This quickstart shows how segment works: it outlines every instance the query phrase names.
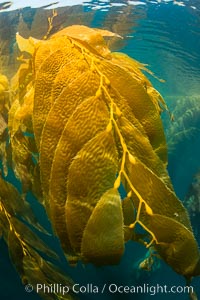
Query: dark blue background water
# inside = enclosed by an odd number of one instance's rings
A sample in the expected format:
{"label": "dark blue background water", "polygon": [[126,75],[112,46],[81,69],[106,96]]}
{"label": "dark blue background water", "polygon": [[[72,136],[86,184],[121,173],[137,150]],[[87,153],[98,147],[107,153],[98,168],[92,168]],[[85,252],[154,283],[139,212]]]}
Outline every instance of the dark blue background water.
{"label": "dark blue background water", "polygon": [[[167,80],[164,84],[152,76],[146,74],[154,85],[163,95],[172,111],[177,106],[177,99],[185,99],[192,96],[200,95],[200,11],[197,6],[198,2],[185,1],[185,6],[175,5],[172,1],[159,3],[152,3],[148,1],[142,1],[147,5],[119,7],[113,5],[108,11],[98,9],[93,11],[93,5],[99,5],[106,10],[107,1],[91,1],[88,6],[84,6],[85,18],[92,12],[92,17],[90,23],[91,27],[104,27],[115,31],[124,36],[124,40],[119,49],[140,61],[149,65],[149,67],[158,77]],[[119,266],[95,268],[91,265],[84,266],[80,264],[75,268],[69,268],[65,262],[58,244],[53,238],[49,238],[48,243],[60,253],[61,259],[60,265],[69,273],[75,282],[85,285],[90,282],[100,287],[105,283],[115,283],[119,285],[142,285],[146,282],[150,285],[179,285],[184,286],[184,279],[173,271],[162,261],[160,267],[151,272],[139,271],[138,264],[145,256],[146,250],[138,244],[132,243],[127,243],[125,254]],[[192,181],[193,175],[199,170],[200,164],[200,135],[197,129],[194,136],[182,140],[169,155],[169,173],[178,196],[183,200]],[[18,299],[39,299],[38,295],[25,292],[20,279],[9,259],[7,248],[4,242],[0,239],[0,299],[7,299],[11,300]],[[160,294],[153,296],[146,294],[103,294],[83,294],[78,296],[82,299],[143,299],[184,299],[188,299],[188,295],[180,294]],[[48,226],[45,213],[34,200],[30,198],[32,205],[40,219]],[[200,295],[200,278],[196,278],[193,282],[196,292]],[[163,118],[166,126],[171,126],[166,113]],[[200,118],[196,117],[195,122],[196,128],[200,128]],[[200,105],[197,100],[197,111],[200,117]],[[193,120],[189,120],[185,125],[189,128]],[[187,110],[187,101],[183,100],[184,109]],[[126,0],[120,2],[126,4]],[[196,9],[190,7],[196,5]]]}

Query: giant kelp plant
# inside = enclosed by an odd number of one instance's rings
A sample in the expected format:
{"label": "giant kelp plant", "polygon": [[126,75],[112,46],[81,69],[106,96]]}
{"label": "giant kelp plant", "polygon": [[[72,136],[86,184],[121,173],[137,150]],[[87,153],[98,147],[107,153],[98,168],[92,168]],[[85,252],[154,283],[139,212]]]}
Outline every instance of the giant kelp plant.
{"label": "giant kelp plant", "polygon": [[[63,29],[47,40],[25,39],[18,34],[16,40],[21,53],[21,66],[11,82],[11,95],[5,92],[8,88],[6,78],[2,75],[2,95],[3,103],[1,113],[4,128],[1,140],[1,151],[4,169],[0,192],[1,206],[0,222],[2,234],[8,245],[11,257],[24,282],[35,284],[38,278],[52,283],[56,276],[59,283],[59,273],[48,261],[41,261],[40,254],[46,251],[46,247],[28,224],[35,224],[36,229],[42,230],[35,220],[29,205],[24,199],[26,192],[31,191],[44,206],[48,215],[55,233],[59,238],[66,257],[70,264],[74,264],[78,261],[100,265],[118,264],[123,254],[126,241],[133,240],[141,243],[146,247],[152,247],[175,271],[188,279],[200,274],[199,252],[185,208],[176,196],[166,170],[167,162],[167,149],[160,114],[166,106],[162,98],[141,71],[143,65],[123,54],[110,52],[103,37],[115,36],[111,32],[75,25]],[[22,196],[10,183],[6,182],[6,171],[10,166],[22,185]],[[53,256],[50,250],[46,255]]]}

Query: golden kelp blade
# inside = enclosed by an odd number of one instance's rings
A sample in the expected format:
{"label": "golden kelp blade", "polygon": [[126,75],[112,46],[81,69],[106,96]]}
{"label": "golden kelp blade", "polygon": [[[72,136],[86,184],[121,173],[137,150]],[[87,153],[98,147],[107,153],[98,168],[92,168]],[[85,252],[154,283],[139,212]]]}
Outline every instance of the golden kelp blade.
{"label": "golden kelp blade", "polygon": [[19,35],[21,34],[17,33],[16,36],[16,41],[21,52],[27,52],[32,55],[34,54],[35,50],[35,46],[37,42],[38,41],[32,38],[26,39]]}
{"label": "golden kelp blade", "polygon": [[44,229],[39,225],[38,221],[33,212],[28,202],[22,198],[17,189],[11,184],[6,181],[0,176],[0,204],[2,204],[6,211],[10,216],[17,216],[19,217],[26,222],[31,224],[38,229],[44,232]]}
{"label": "golden kelp blade", "polygon": [[155,247],[158,251],[160,255],[177,273],[181,274],[190,279],[191,277],[200,275],[200,269],[199,262],[200,264],[199,255],[199,251],[198,246],[191,231],[189,230],[183,225],[175,220],[171,219],[171,218],[156,214],[147,217],[148,227],[151,231],[155,233],[156,238],[158,242]]}
{"label": "golden kelp blade", "polygon": [[52,38],[56,38],[59,36],[67,36],[75,39],[76,40],[80,40],[87,43],[88,44],[94,49],[101,55],[105,57],[106,57],[110,54],[110,50],[109,50],[103,37],[116,37],[121,38],[118,34],[111,32],[107,30],[92,28],[87,27],[82,25],[73,25],[63,29],[52,36]]}
{"label": "golden kelp blade", "polygon": [[0,74],[0,88],[1,102],[3,97],[4,98],[5,98],[4,93],[7,89],[8,91],[9,85],[9,84],[8,80],[6,76],[2,74]]}
{"label": "golden kelp blade", "polygon": [[[163,162],[153,150],[150,142],[145,132],[141,132],[141,125],[138,120],[133,116],[131,122],[126,116],[121,116],[117,121],[117,125],[120,129],[121,136],[123,136],[124,143],[127,145],[127,148],[133,156],[138,158],[142,163],[164,181],[169,188],[173,188],[166,172],[165,164],[164,166]],[[130,164],[128,165],[132,168],[135,167]],[[130,171],[131,175],[133,170],[134,173],[134,169]]]}
{"label": "golden kelp blade", "polygon": [[[36,252],[33,248],[28,245],[23,246],[18,237],[11,230],[8,235],[8,241],[7,241],[9,249],[9,254],[12,261],[16,269],[20,275],[22,280],[22,283],[26,285],[28,284],[31,285],[34,290],[44,299],[53,299],[57,300],[59,299],[63,299],[61,295],[57,293],[53,289],[52,293],[45,293],[44,289],[38,290],[36,285],[40,284],[50,286],[58,282],[64,286],[67,285],[70,291],[73,284],[70,278],[66,276],[54,265],[48,261],[47,261]],[[70,300],[74,299],[72,292],[66,294],[64,299],[68,299]]]}
{"label": "golden kelp blade", "polygon": [[64,294],[58,290],[52,288],[52,293],[47,293],[45,289],[41,288],[37,293],[44,299],[46,299],[53,300],[51,299],[60,300],[64,299],[69,300],[77,299],[76,298],[72,290],[73,282],[69,277],[65,274],[55,265],[48,261],[44,259],[36,252],[32,249],[30,249],[30,254],[32,259],[25,257],[23,261],[23,265],[25,276],[26,281],[32,285],[34,289],[37,289],[38,282],[49,287],[53,286],[57,283],[63,287],[67,286],[69,288],[69,292]]}
{"label": "golden kelp blade", "polygon": [[4,116],[5,116],[5,111],[9,109],[9,84],[8,80],[6,76],[0,73],[0,114]]}
{"label": "golden kelp blade", "polygon": [[88,221],[83,234],[81,249],[81,253],[83,257],[83,261],[89,259],[89,261],[99,265],[114,264],[118,263],[124,251],[124,243],[123,220],[123,216],[121,203],[121,199],[119,193],[116,189],[108,189],[103,195],[98,202],[93,211],[91,216]]}
{"label": "golden kelp blade", "polygon": [[[66,205],[66,210],[67,228],[71,244],[74,249],[77,253],[80,253],[83,233],[86,226],[91,216],[93,211],[102,195],[109,189],[112,188],[115,180],[115,175],[117,171],[117,166],[118,160],[117,153],[112,134],[104,131],[97,135],[83,146],[81,150],[77,154],[69,168],[67,190],[68,191]],[[87,177],[84,175],[87,174]]]}
{"label": "golden kelp blade", "polygon": [[4,174],[7,175],[7,154],[6,147],[7,141],[6,141],[8,136],[7,129],[7,118],[8,112],[10,105],[10,99],[9,84],[8,80],[6,76],[0,73],[0,159],[2,162]]}
{"label": "golden kelp blade", "polygon": [[[128,167],[128,176],[130,179],[131,184],[135,187],[138,193],[144,201],[143,205],[147,204],[152,210],[152,214],[158,214],[169,217],[173,219],[187,227],[190,231],[192,230],[187,212],[186,211],[182,204],[175,195],[174,191],[169,188],[161,178],[160,178],[142,163],[136,159],[134,164],[128,164],[127,169]],[[138,197],[135,192],[136,197]]]}

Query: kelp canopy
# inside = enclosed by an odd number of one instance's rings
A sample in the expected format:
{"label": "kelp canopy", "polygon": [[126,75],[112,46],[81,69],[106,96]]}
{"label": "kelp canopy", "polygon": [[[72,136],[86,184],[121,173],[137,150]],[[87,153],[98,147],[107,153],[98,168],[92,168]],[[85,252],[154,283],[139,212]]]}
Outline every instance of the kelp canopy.
{"label": "kelp canopy", "polygon": [[[25,39],[17,33],[17,43],[21,53],[21,66],[11,82],[12,97],[8,113],[8,131],[9,141],[3,138],[1,147],[4,158],[4,168],[6,172],[6,162],[5,157],[22,183],[23,193],[31,191],[45,207],[54,230],[60,241],[68,261],[72,265],[79,260],[97,265],[107,265],[119,263],[124,251],[125,242],[129,240],[139,241],[147,247],[153,247],[164,260],[178,273],[188,278],[200,274],[198,246],[194,238],[188,216],[183,206],[175,194],[166,169],[167,161],[167,148],[160,115],[161,111],[166,108],[164,101],[141,71],[143,65],[123,54],[110,52],[103,37],[115,36],[111,32],[75,25],[63,29],[46,40]],[[12,218],[8,216],[2,203],[1,218],[7,219],[11,228],[2,226],[3,235],[8,239],[8,233],[12,228]],[[10,189],[3,194],[1,189],[0,198],[8,202]],[[15,239],[21,240],[16,230],[14,230]],[[3,186],[8,187],[7,183],[1,179]],[[6,124],[6,119],[1,111],[2,118]],[[16,218],[14,210],[12,217]],[[21,256],[26,257],[26,252]]]}

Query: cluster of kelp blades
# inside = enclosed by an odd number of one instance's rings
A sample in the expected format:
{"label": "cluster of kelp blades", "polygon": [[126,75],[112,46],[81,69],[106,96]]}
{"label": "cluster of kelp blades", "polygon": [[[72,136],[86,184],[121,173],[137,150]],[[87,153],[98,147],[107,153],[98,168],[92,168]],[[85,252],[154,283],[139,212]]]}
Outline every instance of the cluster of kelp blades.
{"label": "cluster of kelp blades", "polygon": [[[117,37],[113,33],[103,30],[92,29],[87,27],[74,25],[63,29],[46,40],[25,39],[18,34],[16,40],[22,55],[18,58],[22,61],[18,71],[12,79],[9,87],[6,77],[1,75],[0,87],[1,99],[0,107],[2,174],[0,181],[0,218],[1,232],[8,245],[10,255],[24,283],[34,284],[39,281],[50,283],[57,282],[66,284],[66,280],[47,258],[55,256],[37,236],[34,228],[42,230],[25,198],[27,191],[32,192],[45,208],[55,233],[59,238],[64,252],[69,263],[74,264],[78,261],[100,265],[118,264],[124,252],[125,243],[130,240],[134,240],[154,249],[175,271],[189,279],[193,276],[200,274],[198,246],[194,238],[188,216],[183,206],[175,194],[166,169],[167,163],[167,149],[160,114],[166,106],[162,98],[141,71],[145,69],[143,65],[121,53],[111,53],[106,44],[104,37]],[[6,179],[7,168],[11,168],[22,185],[22,196]],[[54,295],[56,299],[62,296]],[[68,294],[69,299],[74,296]],[[42,253],[46,255],[44,260]]]}

